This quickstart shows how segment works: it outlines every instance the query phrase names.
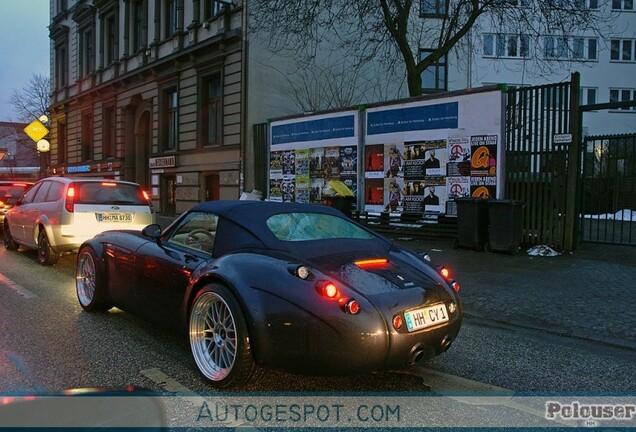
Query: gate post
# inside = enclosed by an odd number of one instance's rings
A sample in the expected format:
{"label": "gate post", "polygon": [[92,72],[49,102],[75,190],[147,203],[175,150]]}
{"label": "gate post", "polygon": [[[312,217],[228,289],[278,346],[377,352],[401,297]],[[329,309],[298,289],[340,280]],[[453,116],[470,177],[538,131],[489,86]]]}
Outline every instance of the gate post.
{"label": "gate post", "polygon": [[577,204],[578,192],[580,188],[580,143],[582,132],[580,111],[579,113],[580,72],[575,72],[571,75],[570,96],[570,131],[572,138],[568,152],[566,207],[564,229],[564,250],[575,250],[577,245],[578,233],[578,209]]}

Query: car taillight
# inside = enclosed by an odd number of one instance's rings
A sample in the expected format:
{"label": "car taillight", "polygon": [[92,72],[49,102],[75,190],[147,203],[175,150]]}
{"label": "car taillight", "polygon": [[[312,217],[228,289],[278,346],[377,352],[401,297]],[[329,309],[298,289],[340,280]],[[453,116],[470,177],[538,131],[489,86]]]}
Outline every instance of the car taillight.
{"label": "car taillight", "polygon": [[147,202],[150,208],[152,214],[153,212],[154,214],[154,208],[150,195],[144,190],[142,190],[142,195],[143,197]]}
{"label": "car taillight", "polygon": [[389,264],[388,259],[384,258],[375,258],[373,259],[368,259],[355,261],[354,264],[360,268],[364,269],[371,268],[385,267]]}
{"label": "car taillight", "polygon": [[455,292],[458,292],[460,290],[460,286],[458,282],[454,281],[451,284],[451,286]]}
{"label": "car taillight", "polygon": [[441,267],[439,270],[439,272],[445,279],[449,279],[450,275],[450,273],[449,269],[445,267]]}
{"label": "car taillight", "polygon": [[4,206],[4,202],[0,200],[0,206]]}
{"label": "car taillight", "polygon": [[334,283],[328,282],[320,282],[316,284],[316,289],[322,296],[327,298],[331,300],[335,300],[339,298],[340,294],[338,289]]}
{"label": "car taillight", "polygon": [[68,212],[74,212],[74,208],[75,188],[73,184],[71,184],[68,189],[65,203],[65,207]]}
{"label": "car taillight", "polygon": [[113,182],[102,182],[101,185],[107,187],[113,187],[117,186],[117,184]]}
{"label": "car taillight", "polygon": [[360,304],[354,299],[349,299],[344,305],[344,311],[352,315],[359,313],[360,309]]}
{"label": "car taillight", "polygon": [[403,322],[401,316],[399,315],[395,315],[392,322],[393,326],[396,330],[399,330],[402,326]]}

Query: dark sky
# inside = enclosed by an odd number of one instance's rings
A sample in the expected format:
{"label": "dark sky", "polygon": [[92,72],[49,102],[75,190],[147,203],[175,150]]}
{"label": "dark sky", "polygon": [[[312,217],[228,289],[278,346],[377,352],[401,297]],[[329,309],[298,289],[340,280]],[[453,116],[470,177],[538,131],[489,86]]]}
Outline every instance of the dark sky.
{"label": "dark sky", "polygon": [[15,119],[12,107],[8,102],[13,90],[25,86],[34,74],[50,74],[49,60],[50,56],[48,32],[49,16],[49,0],[0,0],[0,121],[10,121]]}

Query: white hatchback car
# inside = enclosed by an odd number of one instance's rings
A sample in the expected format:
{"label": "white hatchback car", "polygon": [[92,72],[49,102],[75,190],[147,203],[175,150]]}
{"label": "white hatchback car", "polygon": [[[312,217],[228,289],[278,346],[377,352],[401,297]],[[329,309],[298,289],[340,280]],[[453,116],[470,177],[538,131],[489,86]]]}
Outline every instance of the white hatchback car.
{"label": "white hatchback car", "polygon": [[150,198],[138,183],[92,178],[51,177],[38,181],[19,198],[15,206],[5,214],[4,229],[4,244],[6,249],[15,250],[21,245],[28,248],[37,249],[39,262],[43,265],[52,265],[56,263],[61,252],[75,250],[85,241],[104,231],[121,229],[132,230],[141,230],[146,226],[155,222],[155,216]]}

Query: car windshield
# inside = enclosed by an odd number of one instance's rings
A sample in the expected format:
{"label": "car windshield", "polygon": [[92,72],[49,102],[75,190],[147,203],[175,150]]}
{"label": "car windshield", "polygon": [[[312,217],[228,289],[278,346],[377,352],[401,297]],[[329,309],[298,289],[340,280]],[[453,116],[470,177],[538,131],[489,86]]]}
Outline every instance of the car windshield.
{"label": "car windshield", "polygon": [[8,184],[0,185],[0,198],[7,198],[14,197],[16,198],[22,195],[23,192],[28,188],[28,184],[21,184],[18,183],[14,184]]}
{"label": "car windshield", "polygon": [[142,191],[139,186],[125,183],[105,182],[81,182],[75,183],[76,191],[76,204],[109,204],[132,205],[147,205],[147,201],[144,199]]}
{"label": "car windshield", "polygon": [[268,227],[271,231],[279,240],[286,241],[300,241],[334,239],[371,239],[375,238],[372,234],[358,226],[344,219],[332,215],[317,213],[282,213],[270,217],[266,222]]}

